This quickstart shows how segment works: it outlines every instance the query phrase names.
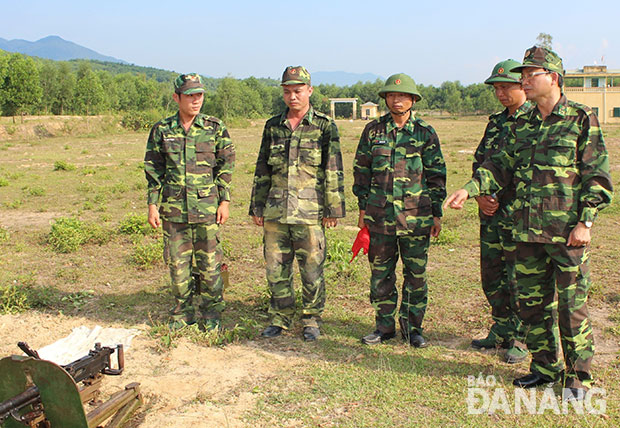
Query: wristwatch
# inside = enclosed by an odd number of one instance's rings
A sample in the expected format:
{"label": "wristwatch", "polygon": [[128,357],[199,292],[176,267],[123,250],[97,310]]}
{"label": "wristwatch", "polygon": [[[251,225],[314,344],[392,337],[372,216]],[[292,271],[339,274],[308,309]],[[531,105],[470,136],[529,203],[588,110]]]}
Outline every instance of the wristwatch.
{"label": "wristwatch", "polygon": [[592,227],[593,223],[592,221],[584,221],[583,224],[584,224],[586,228],[590,229]]}

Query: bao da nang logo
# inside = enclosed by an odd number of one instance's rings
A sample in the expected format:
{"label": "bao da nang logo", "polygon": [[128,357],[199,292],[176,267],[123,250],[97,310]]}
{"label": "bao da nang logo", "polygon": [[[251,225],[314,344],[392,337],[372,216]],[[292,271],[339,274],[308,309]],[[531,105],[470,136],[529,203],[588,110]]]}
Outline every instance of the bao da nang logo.
{"label": "bao da nang logo", "polygon": [[541,391],[535,388],[528,389],[516,388],[512,391],[498,383],[494,375],[484,375],[480,372],[478,376],[471,375],[466,378],[468,387],[466,401],[469,414],[491,414],[495,413],[516,414],[542,414],[546,413],[563,414],[569,413],[571,406],[573,412],[577,414],[604,414],[606,410],[606,390],[599,388],[591,388],[586,394],[583,400],[566,401],[562,400],[562,396],[557,396],[552,387],[548,387]]}

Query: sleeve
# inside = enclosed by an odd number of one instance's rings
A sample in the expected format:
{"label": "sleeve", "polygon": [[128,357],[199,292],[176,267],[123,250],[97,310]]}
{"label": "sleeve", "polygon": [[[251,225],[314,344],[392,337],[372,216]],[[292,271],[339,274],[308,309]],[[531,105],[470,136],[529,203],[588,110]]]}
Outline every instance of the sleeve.
{"label": "sleeve", "polygon": [[472,164],[472,176],[485,160],[485,154],[488,148],[488,144],[489,138],[492,132],[494,125],[491,119],[487,124],[485,131],[481,140],[474,154],[474,160]]}
{"label": "sleeve", "polygon": [[358,199],[358,205],[360,210],[365,210],[370,190],[370,185],[372,176],[371,172],[372,160],[370,138],[370,130],[373,122],[367,125],[362,133],[356,152],[353,167],[354,182],[353,187],[353,193]]}
{"label": "sleeve", "polygon": [[327,218],[340,218],[345,217],[344,179],[342,155],[340,148],[340,142],[338,130],[334,121],[330,119],[326,127],[323,131],[322,160],[322,165],[324,169],[325,178],[324,185],[324,212],[323,216]]}
{"label": "sleeve", "polygon": [[263,217],[263,213],[271,185],[271,167],[268,163],[271,135],[269,123],[267,123],[264,129],[255,169],[249,211],[249,215],[259,217]]}
{"label": "sleeve", "polygon": [[165,156],[162,152],[162,135],[160,127],[160,122],[151,129],[147,142],[144,163],[144,169],[147,181],[147,204],[159,204],[162,185],[165,175]]}
{"label": "sleeve", "polygon": [[430,195],[432,212],[434,217],[443,217],[442,204],[446,197],[446,165],[441,150],[439,139],[435,131],[430,127],[429,133],[422,156],[425,183]]}
{"label": "sleeve", "polygon": [[517,122],[513,122],[508,131],[503,147],[482,163],[474,172],[472,179],[462,187],[468,192],[470,198],[481,195],[489,195],[498,192],[509,185],[512,180],[514,165],[514,155],[509,148],[515,147],[516,131]]}
{"label": "sleeve", "polygon": [[582,134],[578,142],[578,166],[581,178],[581,188],[578,205],[579,213],[579,221],[594,221],[598,211],[609,205],[612,199],[613,189],[610,173],[610,169],[608,155],[597,117],[593,112],[588,111],[584,118]]}
{"label": "sleeve", "polygon": [[220,122],[216,135],[216,165],[213,172],[214,183],[218,186],[218,198],[219,202],[230,200],[230,185],[235,162],[235,149],[228,132],[224,124]]}

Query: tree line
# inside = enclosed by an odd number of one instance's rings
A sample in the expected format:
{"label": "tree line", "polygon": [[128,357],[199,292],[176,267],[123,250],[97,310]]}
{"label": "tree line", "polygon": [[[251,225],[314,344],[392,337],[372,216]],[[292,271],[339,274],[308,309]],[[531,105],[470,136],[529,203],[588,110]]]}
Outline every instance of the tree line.
{"label": "tree line", "polygon": [[[39,115],[85,115],[134,113],[134,118],[138,117],[136,129],[141,127],[139,116],[148,113],[145,122],[151,122],[153,117],[162,117],[175,111],[176,106],[171,97],[175,73],[147,67],[88,60],[54,61],[0,51],[0,109],[3,116],[16,116],[24,114]],[[284,107],[278,80],[250,77],[245,79],[225,78],[204,78],[207,90],[203,108],[204,112],[226,119],[237,118],[264,118],[281,111]],[[417,85],[423,98],[416,106],[417,110],[447,112],[451,114],[489,114],[502,108],[495,98],[492,88],[481,83],[464,86],[458,81],[443,83],[440,87]],[[378,93],[384,81],[378,80],[344,87],[322,84],[315,86],[311,101],[316,110],[329,113],[330,107],[329,97],[357,98],[358,118],[361,104],[371,101],[379,105],[380,110],[385,110],[385,105]],[[336,104],[336,117],[351,117],[352,104]]]}

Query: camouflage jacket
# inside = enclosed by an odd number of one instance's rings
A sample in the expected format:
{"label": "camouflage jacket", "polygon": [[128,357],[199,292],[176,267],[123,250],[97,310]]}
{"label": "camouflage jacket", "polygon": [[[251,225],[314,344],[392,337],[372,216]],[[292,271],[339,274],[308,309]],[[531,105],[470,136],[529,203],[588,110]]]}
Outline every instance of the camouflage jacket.
{"label": "camouflage jacket", "polygon": [[285,224],[317,224],[327,217],[340,218],[345,216],[343,167],[338,130],[334,121],[328,116],[316,111],[311,107],[296,129],[292,131],[286,117],[288,110],[279,115],[273,117],[266,122],[256,165],[249,211],[250,215]]}
{"label": "camouflage jacket", "polygon": [[[489,116],[489,120],[482,138],[475,152],[472,167],[473,175],[483,162],[502,149],[509,131],[510,126],[519,115],[530,111],[533,107],[530,101],[526,101],[522,106],[517,109],[513,115],[510,115],[507,108],[500,112],[495,113]],[[510,208],[509,206],[515,197],[515,191],[514,186],[510,185],[497,192],[497,199],[500,204],[495,216],[506,217],[510,215]],[[484,214],[479,209],[479,216],[483,222],[493,218]]]}
{"label": "camouflage jacket", "polygon": [[177,114],[157,123],[151,130],[147,143],[144,166],[146,176],[148,183],[148,204],[159,204],[161,199],[160,214],[163,220],[179,223],[215,223],[216,211],[220,202],[230,200],[229,188],[235,160],[235,151],[226,127],[219,119],[200,114],[195,119],[187,134],[182,126]]}
{"label": "camouflage jacket", "polygon": [[515,187],[516,194],[513,206],[514,237],[517,242],[565,243],[571,231],[579,221],[594,221],[598,211],[608,205],[612,198],[612,186],[607,152],[597,117],[588,107],[568,100],[563,94],[550,115],[543,121],[538,109],[534,108],[528,113],[519,116],[511,127],[504,150],[494,155],[482,164],[465,187],[470,196],[492,193],[511,184]]}
{"label": "camouflage jacket", "polygon": [[433,128],[422,120],[412,116],[402,129],[398,129],[389,113],[369,123],[365,128],[361,136],[354,163],[354,178],[353,193],[358,197],[359,210],[365,210],[365,220],[371,232],[394,235],[402,235],[417,229],[430,228],[433,224],[433,217],[442,217],[442,203],[446,196],[446,169],[438,138]]}

